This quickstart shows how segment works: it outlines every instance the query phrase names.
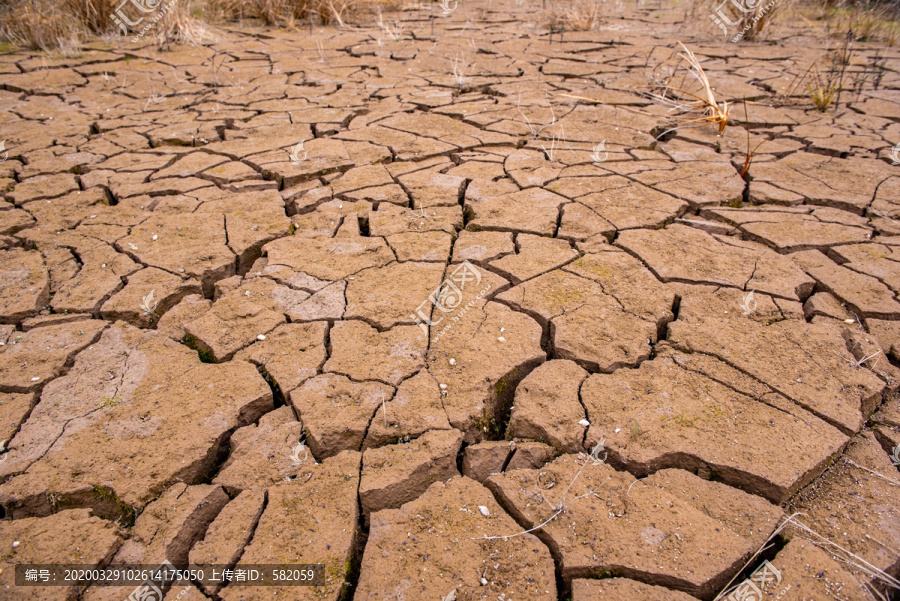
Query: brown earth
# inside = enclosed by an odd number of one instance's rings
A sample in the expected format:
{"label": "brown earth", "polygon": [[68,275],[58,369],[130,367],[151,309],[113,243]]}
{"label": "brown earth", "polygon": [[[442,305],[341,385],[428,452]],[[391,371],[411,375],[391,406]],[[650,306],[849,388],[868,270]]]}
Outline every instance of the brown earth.
{"label": "brown earth", "polygon": [[[492,601],[703,600],[723,599],[765,565],[779,574],[762,588],[766,599],[896,600],[900,567],[900,186],[895,146],[900,140],[900,51],[867,41],[855,43],[840,106],[819,113],[798,81],[835,46],[820,23],[784,15],[761,43],[724,44],[716,27],[675,1],[602,3],[601,25],[589,32],[549,32],[534,2],[470,0],[446,12],[429,3],[374,18],[357,14],[343,27],[224,27],[208,45],[159,48],[147,38],[131,45],[92,41],[73,57],[3,49],[0,59],[0,437],[0,596],[4,599],[122,599],[131,588],[15,587],[12,570],[17,563],[160,563],[185,565],[324,564],[323,586],[243,589],[221,583],[182,582],[165,591],[165,600],[239,599]],[[670,111],[649,96],[677,84],[671,54],[678,39],[698,54],[718,100],[733,106],[725,131]],[[740,174],[750,149],[757,148],[745,178]]]}

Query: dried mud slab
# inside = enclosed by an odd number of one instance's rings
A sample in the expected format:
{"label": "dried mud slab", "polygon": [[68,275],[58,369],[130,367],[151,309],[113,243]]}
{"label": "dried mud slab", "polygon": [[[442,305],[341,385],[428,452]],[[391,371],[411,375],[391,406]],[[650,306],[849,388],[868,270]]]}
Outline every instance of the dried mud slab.
{"label": "dried mud slab", "polygon": [[813,249],[825,250],[834,246],[867,241],[873,234],[871,228],[866,227],[867,220],[855,214],[829,208],[796,208],[796,210],[777,207],[761,207],[755,210],[718,208],[704,211],[704,216],[711,216],[734,225],[750,239],[763,243],[781,253],[785,253]]}
{"label": "dried mud slab", "polygon": [[[339,600],[343,593],[358,534],[358,515],[357,490],[359,486],[360,453],[345,450],[317,465],[306,465],[296,480],[269,487],[266,506],[252,537],[236,566],[259,564],[309,564],[320,563],[325,565],[325,584],[320,587],[295,586],[284,591],[287,598],[298,600]],[[218,593],[226,601],[253,601],[271,598],[272,590],[268,587],[226,587]]]}
{"label": "dried mud slab", "polygon": [[399,385],[393,398],[385,402],[372,419],[363,446],[363,450],[398,442],[402,440],[415,439],[430,431],[443,430],[450,430],[451,426],[443,406],[441,391],[437,381],[426,370],[422,370],[412,377],[405,380]]}
{"label": "dried mud slab", "polygon": [[152,267],[137,271],[127,277],[127,284],[100,307],[100,313],[103,318],[110,321],[124,320],[138,327],[146,327],[154,325],[158,318],[188,295],[201,293],[200,283],[192,279],[185,280],[173,274]]}
{"label": "dried mud slab", "polygon": [[237,352],[258,340],[265,340],[266,335],[286,322],[285,311],[308,298],[308,293],[281,286],[266,278],[256,278],[239,287],[228,291],[215,301],[209,311],[185,325],[186,341],[200,352],[204,359],[221,362],[230,360]]}
{"label": "dried mud slab", "polygon": [[532,318],[497,303],[478,300],[469,307],[468,303],[449,319],[452,327],[437,339],[434,325],[431,330],[431,345],[428,352],[429,371],[439,384],[445,385],[443,403],[451,425],[465,433],[467,442],[478,441],[487,434],[497,434],[502,419],[510,404],[515,389],[520,380],[535,367],[544,361],[546,356],[540,345],[541,328]]}
{"label": "dried mud slab", "polygon": [[271,242],[263,246],[269,265],[282,265],[321,280],[334,281],[343,279],[366,268],[385,265],[396,258],[384,239],[373,237],[342,236],[334,238],[314,237],[308,238],[295,235]]}
{"label": "dried mud slab", "polygon": [[764,583],[758,579],[754,581],[765,594],[778,594],[785,590],[782,598],[833,598],[838,596],[849,601],[861,601],[873,598],[871,594],[855,576],[847,569],[846,565],[837,561],[829,554],[813,543],[798,536],[790,541],[771,562],[773,568],[779,572],[778,576],[771,574]]}
{"label": "dried mud slab", "polygon": [[877,279],[833,262],[820,252],[813,250],[791,254],[791,259],[817,281],[820,287],[845,302],[852,311],[861,317],[899,321],[900,317],[900,303],[898,303],[892,290]]}
{"label": "dried mud slab", "polygon": [[390,445],[364,451],[359,494],[361,507],[367,521],[372,513],[383,509],[396,508],[418,497],[434,482],[447,480],[459,474],[456,463],[463,436],[458,430],[435,430],[424,434],[410,443]]}
{"label": "dried mud slab", "polygon": [[667,589],[663,587],[645,584],[624,578],[609,578],[600,580],[578,579],[572,581],[572,601],[694,601],[696,598],[681,592]]}
{"label": "dried mud slab", "polygon": [[13,333],[0,350],[0,391],[21,393],[37,391],[52,379],[62,375],[77,353],[99,339],[100,333],[108,326],[106,322],[92,319],[35,328],[23,333]]}
{"label": "dried mud slab", "polygon": [[290,394],[290,400],[304,426],[310,451],[319,460],[333,456],[344,450],[359,451],[367,429],[374,414],[394,393],[393,388],[378,382],[355,382],[344,376],[331,374],[324,374],[308,380]]}
{"label": "dried mud slab", "polygon": [[37,313],[49,301],[49,279],[46,266],[40,252],[14,249],[0,252],[0,323],[16,323]]}
{"label": "dried mud slab", "polygon": [[[235,566],[251,539],[265,506],[266,496],[265,491],[245,490],[227,503],[209,525],[202,540],[198,541],[190,550],[189,563],[196,566]],[[211,595],[219,590],[221,586],[204,584],[204,591]]]}
{"label": "dried mud slab", "polygon": [[[814,282],[789,260],[768,249],[752,249],[725,242],[697,229],[675,224],[662,230],[631,230],[623,232],[615,242],[644,261],[663,282],[679,282],[725,286],[746,290],[751,289],[788,299],[803,300],[812,293]],[[673,255],[684,256],[684,261],[671,261]]]}
{"label": "dried mud slab", "polygon": [[326,322],[318,321],[309,323],[295,323],[283,324],[265,335],[265,339],[254,343],[236,354],[234,358],[249,361],[258,367],[269,381],[277,386],[279,392],[284,396],[288,394],[308,379],[314,377],[322,367],[327,358],[326,341],[328,326]]}
{"label": "dried mud slab", "polygon": [[490,477],[486,483],[507,510],[527,529],[544,523],[560,509],[566,508],[536,532],[557,558],[563,580],[599,576],[610,571],[647,583],[683,591],[702,598],[711,597],[740,569],[746,559],[769,537],[783,514],[782,510],[764,500],[719,483],[708,482],[681,470],[662,470],[640,481],[585,456],[565,455],[539,470],[518,470]]}
{"label": "dried mud slab", "polygon": [[443,599],[455,592],[458,599],[475,599],[485,595],[551,601],[557,598],[553,561],[547,548],[531,533],[507,540],[487,538],[520,532],[521,528],[503,510],[487,489],[467,477],[456,477],[446,483],[434,482],[422,496],[398,509],[389,509],[372,514],[369,537],[362,560],[361,573],[354,599],[367,601],[420,597]]}
{"label": "dried mud slab", "polygon": [[541,365],[524,378],[517,388],[507,433],[513,437],[545,440],[559,451],[571,453],[584,450],[582,444],[586,430],[586,412],[579,399],[579,390],[588,373],[574,362],[566,360],[551,360]]}
{"label": "dried mud slab", "polygon": [[515,443],[504,441],[486,441],[469,445],[465,448],[462,466],[463,475],[482,483],[490,476],[501,472],[515,451]]}
{"label": "dried mud slab", "polygon": [[804,152],[797,152],[777,161],[757,164],[753,172],[754,181],[764,182],[799,195],[812,204],[836,208],[861,214],[872,201],[880,184],[894,174],[887,164],[880,161],[854,157],[840,159]]}
{"label": "dried mud slab", "polygon": [[208,526],[230,499],[220,485],[205,485],[188,486],[183,483],[176,483],[166,490],[154,501],[146,506],[136,520],[132,530],[132,536],[122,544],[112,561],[112,565],[124,563],[158,565],[167,560],[176,565],[186,565],[190,548],[203,536]]}
{"label": "dried mud slab", "polygon": [[248,489],[255,490],[264,490],[269,486],[295,477],[303,463],[314,460],[310,458],[308,450],[296,448],[302,436],[302,424],[296,420],[292,407],[283,406],[262,416],[257,424],[253,424],[237,429],[230,438],[231,453],[212,482],[221,485],[232,495]]}
{"label": "dried mud slab", "polygon": [[10,457],[0,468],[5,477],[13,476],[0,487],[0,501],[9,516],[46,515],[58,508],[88,506],[101,515],[120,517],[138,510],[176,479],[192,483],[206,476],[230,431],[254,421],[273,405],[271,391],[251,365],[240,361],[218,366],[202,364],[195,353],[153,332],[145,332],[120,323],[105,331],[99,342],[80,354],[68,374],[46,385],[29,419],[8,445]]}
{"label": "dried mud slab", "polygon": [[[881,400],[885,383],[869,370],[850,363],[850,355],[841,327],[832,323],[811,323],[790,319],[764,325],[742,315],[738,295],[724,292],[713,294],[692,295],[683,298],[678,320],[669,325],[669,342],[680,350],[714,357],[759,383],[787,398],[847,434],[856,433],[861,429],[866,418]],[[737,388],[746,394],[753,392]]]}
{"label": "dried mud slab", "polygon": [[635,366],[650,356],[650,343],[656,342],[661,326],[671,320],[675,295],[657,281],[637,260],[622,252],[604,252],[586,255],[560,270],[555,270],[499,294],[496,299],[535,318],[543,327],[557,358],[572,360],[589,370],[610,372],[625,366]]}
{"label": "dried mud slab", "polygon": [[235,274],[235,255],[226,244],[227,239],[223,215],[211,213],[205,214],[154,215],[133,228],[129,235],[118,240],[116,245],[121,251],[134,257],[143,264],[156,267],[174,273],[200,279],[204,293],[208,296],[216,280]]}
{"label": "dried mud slab", "polygon": [[50,587],[23,587],[15,585],[15,564],[34,564],[49,563],[99,566],[106,565],[122,542],[114,524],[96,517],[87,508],[62,511],[47,517],[0,521],[0,535],[8,548],[16,541],[17,546],[4,554],[0,576],[0,589],[4,598],[14,601],[38,600],[61,601],[74,598],[83,587],[54,586]]}
{"label": "dried mud slab", "polygon": [[[853,439],[843,457],[814,484],[806,489],[789,504],[787,510],[793,512],[799,511],[805,514],[796,518],[799,525],[791,525],[787,530],[790,536],[804,537],[823,544],[822,538],[838,543],[841,547],[874,567],[890,574],[896,573],[900,560],[890,549],[896,549],[900,541],[900,517],[898,513],[900,489],[895,483],[898,471],[871,432],[863,432]],[[851,569],[852,574],[863,584],[871,582],[871,576],[858,569]],[[834,556],[852,559],[843,552],[830,549]]]}
{"label": "dried mud slab", "polygon": [[382,330],[393,328],[398,325],[411,325],[415,323],[415,310],[435,290],[440,286],[445,268],[444,264],[436,263],[396,262],[385,266],[362,270],[349,279],[346,290],[347,307],[344,315],[345,319],[361,319]]}
{"label": "dried mud slab", "polygon": [[581,394],[591,424],[584,445],[591,449],[602,440],[611,457],[609,461],[619,463],[636,475],[643,476],[663,468],[674,468],[711,473],[720,481],[780,504],[822,472],[850,439],[837,429],[764,386],[712,357],[665,351],[635,370],[590,376],[583,384]]}
{"label": "dried mud slab", "polygon": [[561,205],[567,202],[567,198],[539,188],[529,188],[519,192],[488,199],[466,202],[465,209],[470,215],[467,229],[476,231],[480,229],[498,231],[513,231],[534,234],[540,236],[552,236],[555,231]]}

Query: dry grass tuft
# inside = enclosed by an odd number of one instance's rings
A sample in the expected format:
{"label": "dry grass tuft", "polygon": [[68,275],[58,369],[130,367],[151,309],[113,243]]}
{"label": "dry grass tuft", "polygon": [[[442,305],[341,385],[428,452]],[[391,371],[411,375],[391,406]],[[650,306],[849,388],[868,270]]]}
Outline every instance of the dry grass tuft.
{"label": "dry grass tuft", "polygon": [[152,30],[155,32],[157,42],[161,45],[182,44],[199,45],[215,41],[216,37],[211,29],[202,22],[192,16],[186,0],[179,0],[159,19]]}
{"label": "dry grass tuft", "polygon": [[597,28],[600,23],[602,15],[601,4],[600,0],[566,0],[562,2],[553,1],[548,9],[544,10],[543,19],[548,26],[555,31],[565,30],[570,31],[589,31]]}
{"label": "dry grass tuft", "polygon": [[897,22],[898,16],[898,9],[895,3],[884,3],[867,0],[845,0],[841,2],[835,2],[830,8],[826,9],[824,17],[829,21],[827,28],[831,34],[842,36],[850,31],[854,40],[863,42],[880,41],[885,43],[889,46],[894,46],[900,38],[900,27]]}
{"label": "dry grass tuft", "polygon": [[110,17],[118,6],[113,0],[63,0],[59,2],[55,2],[63,11],[72,15],[84,26],[86,30],[94,33],[101,34],[114,30],[115,26]]}
{"label": "dry grass tuft", "polygon": [[654,99],[663,104],[670,107],[680,115],[693,114],[700,114],[700,117],[683,122],[676,129],[695,123],[709,123],[717,125],[718,135],[721,135],[731,119],[730,112],[732,107],[725,101],[717,102],[706,74],[695,54],[679,42],[682,52],[678,56],[688,63],[688,72],[700,86],[699,91],[693,92],[686,88],[687,83],[684,77],[678,88],[672,87],[666,83],[661,93],[651,95]]}
{"label": "dry grass tuft", "polygon": [[347,15],[355,8],[357,0],[208,0],[211,10],[226,19],[257,18],[270,25],[300,26],[312,16],[324,24],[335,23],[342,26]]}
{"label": "dry grass tuft", "polygon": [[58,50],[65,55],[75,54],[80,46],[79,39],[82,30],[71,16],[62,11],[54,4],[44,1],[31,2],[30,0],[21,0],[6,5],[0,11],[0,37],[31,49],[47,51]]}

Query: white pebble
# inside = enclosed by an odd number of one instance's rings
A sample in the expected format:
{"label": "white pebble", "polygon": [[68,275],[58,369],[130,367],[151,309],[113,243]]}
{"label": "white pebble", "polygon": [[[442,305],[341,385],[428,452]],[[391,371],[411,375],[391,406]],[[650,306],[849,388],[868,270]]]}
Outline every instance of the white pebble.
{"label": "white pebble", "polygon": [[489,516],[490,514],[489,509],[485,506],[478,506],[478,509],[483,516]]}
{"label": "white pebble", "polygon": [[483,577],[480,580],[480,582],[482,586],[486,586],[488,583],[487,579]]}
{"label": "white pebble", "polygon": [[438,385],[441,390],[446,390],[447,388],[447,384],[445,384],[442,383]]}
{"label": "white pebble", "polygon": [[590,425],[590,423],[589,421],[585,419],[581,419],[578,423],[582,426],[586,427]]}
{"label": "white pebble", "polygon": [[450,365],[456,365],[457,361],[453,358],[452,357],[449,361]]}
{"label": "white pebble", "polygon": [[262,341],[266,339],[266,336],[261,334],[257,336],[257,340],[258,340]]}
{"label": "white pebble", "polygon": [[12,544],[12,548],[16,548],[19,547],[20,543],[19,541],[14,541]]}
{"label": "white pebble", "polygon": [[615,431],[615,433],[619,433],[620,432],[620,428],[616,428]]}
{"label": "white pebble", "polygon": [[151,238],[154,241],[158,239],[158,236],[155,234],[153,234]]}
{"label": "white pebble", "polygon": [[502,337],[498,337],[498,341],[503,342],[505,342],[505,338],[501,336]]}
{"label": "white pebble", "polygon": [[35,377],[30,379],[32,380],[30,381],[34,382],[39,380],[41,378],[37,377]]}

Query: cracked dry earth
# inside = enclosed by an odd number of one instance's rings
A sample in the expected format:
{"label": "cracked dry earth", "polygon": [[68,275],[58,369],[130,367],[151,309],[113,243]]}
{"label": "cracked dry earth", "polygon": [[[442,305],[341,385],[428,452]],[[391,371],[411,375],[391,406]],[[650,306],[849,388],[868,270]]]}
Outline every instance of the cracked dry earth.
{"label": "cracked dry earth", "polygon": [[[900,479],[890,453],[900,442],[900,173],[888,157],[900,134],[899,54],[891,49],[880,89],[866,90],[835,114],[814,113],[802,99],[783,107],[765,103],[800,71],[801,54],[824,56],[824,40],[804,47],[692,43],[722,99],[749,98],[747,123],[757,152],[747,183],[740,175],[746,131],[736,122],[718,139],[712,128],[679,129],[658,143],[653,136],[672,120],[648,99],[648,63],[668,57],[679,31],[676,10],[631,10],[595,33],[566,33],[563,43],[525,25],[534,8],[472,1],[434,26],[416,10],[398,15],[411,35],[393,41],[372,30],[229,30],[211,47],[113,49],[99,44],[68,60],[18,52],[1,56],[0,136],[6,140],[0,212],[0,435],[8,450],[0,464],[0,583],[3,599],[124,599],[129,589],[21,588],[12,583],[15,563],[230,565],[293,563],[326,565],[324,587],[252,588],[185,583],[169,590],[166,599],[495,600],[709,600],[767,560],[781,572],[781,599],[877,599],[877,570],[896,576],[900,567]],[[451,73],[454,57],[467,79],[460,85]]]}

